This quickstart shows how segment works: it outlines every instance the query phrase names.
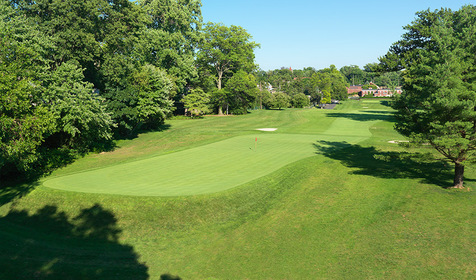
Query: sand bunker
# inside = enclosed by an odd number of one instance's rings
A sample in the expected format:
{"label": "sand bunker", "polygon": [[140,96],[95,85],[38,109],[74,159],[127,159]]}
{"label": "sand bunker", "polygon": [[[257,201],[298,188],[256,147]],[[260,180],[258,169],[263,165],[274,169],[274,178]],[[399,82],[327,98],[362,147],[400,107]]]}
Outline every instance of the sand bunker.
{"label": "sand bunker", "polygon": [[276,128],[260,128],[255,130],[264,131],[275,131],[278,129]]}
{"label": "sand bunker", "polygon": [[390,140],[392,141],[388,141],[388,143],[398,144],[399,143],[407,143],[410,141],[406,140]]}

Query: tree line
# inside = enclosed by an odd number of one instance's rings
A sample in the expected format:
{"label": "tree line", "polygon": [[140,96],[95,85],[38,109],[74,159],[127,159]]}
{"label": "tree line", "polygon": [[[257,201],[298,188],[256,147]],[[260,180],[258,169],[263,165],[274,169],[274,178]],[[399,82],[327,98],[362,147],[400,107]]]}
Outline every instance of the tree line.
{"label": "tree line", "polygon": [[347,89],[348,85],[361,85],[365,87],[372,87],[371,83],[388,88],[394,88],[401,85],[402,80],[401,75],[401,71],[382,71],[377,63],[367,63],[363,69],[356,65],[344,66],[338,70],[335,65],[331,65],[327,68],[317,70],[312,67],[306,67],[301,69],[284,68],[266,71],[260,69],[255,74],[260,89],[257,95],[254,106],[258,108],[282,108],[291,107],[300,108],[312,105],[329,103],[333,100],[344,100],[348,98]]}
{"label": "tree line", "polygon": [[[0,0],[0,177],[5,178],[41,174],[65,164],[86,153],[112,148],[114,139],[134,136],[141,131],[160,128],[166,118],[175,113],[202,115],[207,113],[228,114],[244,114],[251,108],[279,108],[308,106],[310,102],[328,103],[332,99],[346,98],[346,77],[333,66],[317,71],[311,68],[292,71],[287,70],[261,71],[255,63],[254,49],[260,47],[242,27],[209,22],[204,24],[201,13],[201,0],[98,0],[84,1],[62,0]],[[265,82],[278,90],[271,92],[264,89]]]}
{"label": "tree line", "polygon": [[[134,136],[140,131],[159,128],[187,95],[199,94],[207,100],[207,93],[214,93],[209,98],[217,111],[227,110],[236,113],[245,111],[253,96],[247,96],[246,88],[256,84],[251,74],[256,68],[254,61],[254,49],[259,46],[243,28],[236,26],[229,27],[215,23],[203,23],[201,12],[201,2],[196,0],[98,0],[84,1],[62,0],[0,0],[0,174],[2,178],[37,175],[62,165],[81,155],[91,151],[107,149],[113,145],[113,139]],[[222,86],[226,82],[229,86],[225,95]]]}

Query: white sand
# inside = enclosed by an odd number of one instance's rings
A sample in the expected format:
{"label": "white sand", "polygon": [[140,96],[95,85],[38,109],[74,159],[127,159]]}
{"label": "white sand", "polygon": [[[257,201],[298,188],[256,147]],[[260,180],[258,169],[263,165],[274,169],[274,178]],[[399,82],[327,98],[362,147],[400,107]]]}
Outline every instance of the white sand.
{"label": "white sand", "polygon": [[407,140],[391,140],[387,142],[389,143],[398,144],[399,143],[406,142],[410,142]]}
{"label": "white sand", "polygon": [[276,128],[260,128],[255,130],[264,131],[275,131],[278,129]]}

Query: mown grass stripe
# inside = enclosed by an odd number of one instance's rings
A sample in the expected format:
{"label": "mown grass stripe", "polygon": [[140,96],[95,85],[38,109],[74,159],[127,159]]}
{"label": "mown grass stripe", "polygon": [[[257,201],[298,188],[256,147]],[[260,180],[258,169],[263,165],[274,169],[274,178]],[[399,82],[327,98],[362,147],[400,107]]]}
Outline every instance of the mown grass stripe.
{"label": "mown grass stripe", "polygon": [[[257,145],[255,150],[255,136],[248,135],[236,137],[207,145],[179,152],[142,160],[51,179],[44,182],[45,186],[52,188],[80,192],[103,193],[127,195],[152,196],[172,196],[204,194],[221,191],[232,188],[268,174],[290,163],[315,154],[316,150],[313,145],[320,140],[336,141],[333,135],[273,134],[263,134],[258,137]],[[367,138],[350,136],[344,139],[354,144]]]}

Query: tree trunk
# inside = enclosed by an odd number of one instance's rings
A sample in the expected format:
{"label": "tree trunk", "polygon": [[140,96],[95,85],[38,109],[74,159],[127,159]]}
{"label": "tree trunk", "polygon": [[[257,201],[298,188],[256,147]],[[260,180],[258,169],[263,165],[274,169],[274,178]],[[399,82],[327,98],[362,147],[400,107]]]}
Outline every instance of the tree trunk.
{"label": "tree trunk", "polygon": [[[218,74],[218,78],[217,85],[218,90],[221,90],[222,86],[222,79],[223,71],[221,71],[217,70]],[[221,105],[219,105],[218,108],[218,115],[223,115],[223,110]]]}
{"label": "tree trunk", "polygon": [[221,90],[222,86],[222,77],[223,73],[222,71],[218,71],[218,77],[217,86],[218,90]]}
{"label": "tree trunk", "polygon": [[456,188],[463,188],[464,167],[462,164],[457,162],[456,164],[455,162],[455,170],[454,183],[453,187]]}

